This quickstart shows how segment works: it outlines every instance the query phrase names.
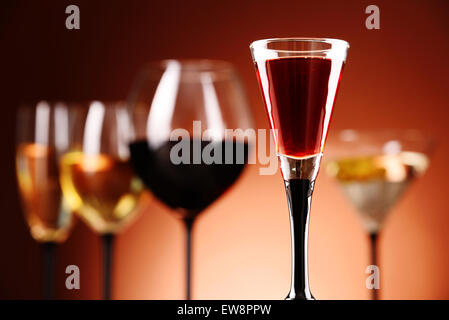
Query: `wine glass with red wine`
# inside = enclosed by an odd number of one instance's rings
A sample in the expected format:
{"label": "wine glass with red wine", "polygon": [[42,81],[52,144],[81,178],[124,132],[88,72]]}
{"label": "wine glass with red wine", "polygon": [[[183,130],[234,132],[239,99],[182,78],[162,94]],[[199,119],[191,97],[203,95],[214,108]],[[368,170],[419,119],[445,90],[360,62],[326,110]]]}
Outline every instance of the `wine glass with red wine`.
{"label": "wine glass with red wine", "polygon": [[286,299],[295,300],[314,299],[310,290],[308,278],[308,257],[307,253],[310,210],[312,194],[322,155],[342,70],[344,66],[349,45],[346,41],[334,39],[288,38],[257,40],[250,47],[275,142],[287,196],[291,224],[292,270],[290,291]]}
{"label": "wine glass with red wine", "polygon": [[231,64],[222,61],[202,60],[166,60],[148,65],[141,73],[132,92],[129,102],[133,136],[130,143],[131,162],[137,174],[156,197],[168,206],[183,222],[186,228],[186,298],[191,299],[191,281],[192,229],[198,215],[207,208],[235,183],[241,174],[248,160],[251,138],[247,130],[252,128],[252,117],[248,107],[243,88],[236,72]]}
{"label": "wine glass with red wine", "polygon": [[33,106],[20,107],[17,114],[17,123],[16,172],[19,192],[26,221],[29,227],[32,238],[41,244],[43,257],[43,298],[48,299],[53,298],[54,262],[56,246],[66,240],[70,233],[73,220],[72,212],[63,200],[59,179],[58,158],[67,150],[71,124],[69,114],[73,111],[65,104],[42,101]]}

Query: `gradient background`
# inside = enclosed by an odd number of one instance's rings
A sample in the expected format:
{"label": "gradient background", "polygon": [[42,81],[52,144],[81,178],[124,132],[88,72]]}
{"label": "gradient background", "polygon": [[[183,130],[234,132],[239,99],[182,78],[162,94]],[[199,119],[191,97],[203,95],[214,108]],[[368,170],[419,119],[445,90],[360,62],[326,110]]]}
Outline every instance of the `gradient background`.
{"label": "gradient background", "polygon": [[[259,129],[268,126],[248,47],[252,40],[270,37],[301,36],[343,38],[351,44],[330,132],[344,128],[377,128],[392,127],[421,129],[437,137],[439,144],[431,159],[431,165],[426,175],[414,183],[395,208],[384,229],[380,242],[382,297],[389,299],[449,299],[449,222],[447,189],[449,148],[448,144],[449,54],[449,3],[444,1],[330,1],[81,1],[2,1],[0,12],[1,114],[0,138],[3,155],[0,159],[1,184],[0,281],[0,298],[40,298],[40,248],[30,237],[19,205],[14,172],[14,128],[16,108],[20,103],[44,98],[52,100],[125,99],[139,67],[150,60],[168,58],[212,58],[230,60],[241,72]],[[201,215],[195,228],[194,298],[201,299],[282,299],[289,289],[290,256],[289,229],[286,200],[280,175],[260,176],[256,165],[249,167],[233,189]],[[365,299],[370,296],[365,287],[365,268],[368,263],[368,241],[354,210],[331,179],[323,171],[319,176],[312,209],[310,239],[310,279],[313,293],[317,299]],[[183,299],[184,235],[182,226],[161,203],[152,201],[136,223],[118,237],[113,296],[120,299]],[[101,298],[100,267],[101,250],[99,238],[79,222],[69,240],[58,249],[57,276],[57,298]],[[69,263],[79,265],[81,272],[81,290],[69,291],[64,288],[65,268]],[[65,7],[70,4],[78,4],[81,11],[81,31],[65,30]],[[381,30],[366,30],[364,9],[370,4],[378,4],[381,12]]]}

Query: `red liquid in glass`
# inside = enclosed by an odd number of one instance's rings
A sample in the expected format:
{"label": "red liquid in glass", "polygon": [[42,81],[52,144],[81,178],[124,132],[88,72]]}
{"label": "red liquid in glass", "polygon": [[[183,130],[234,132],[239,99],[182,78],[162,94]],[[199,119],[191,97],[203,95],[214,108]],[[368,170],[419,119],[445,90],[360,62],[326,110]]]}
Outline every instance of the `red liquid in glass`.
{"label": "red liquid in glass", "polygon": [[[331,79],[332,60],[323,58],[289,57],[270,60],[265,61],[265,72],[258,66],[257,71],[260,82],[265,80],[268,84],[268,90],[261,85],[264,91],[264,97],[272,129],[278,129],[275,138],[278,153],[289,156],[302,157],[321,153],[325,141],[335,96],[334,90],[329,90],[330,81],[334,81],[337,88],[341,70]],[[328,91],[332,91],[330,95],[328,100]]]}

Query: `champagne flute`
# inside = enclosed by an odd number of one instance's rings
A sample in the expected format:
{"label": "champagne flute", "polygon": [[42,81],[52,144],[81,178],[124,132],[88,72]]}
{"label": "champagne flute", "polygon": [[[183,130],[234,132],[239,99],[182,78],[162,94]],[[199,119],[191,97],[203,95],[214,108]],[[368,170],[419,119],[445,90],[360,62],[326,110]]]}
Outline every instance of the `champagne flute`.
{"label": "champagne flute", "polygon": [[64,196],[68,204],[93,231],[101,235],[103,243],[103,298],[107,300],[111,299],[113,247],[115,235],[120,232],[134,220],[138,211],[136,208],[139,202],[143,185],[135,176],[129,162],[129,152],[127,144],[129,129],[129,123],[125,104],[120,102],[108,103],[97,101],[88,102],[87,108],[80,108],[75,116],[76,120],[68,151],[60,159],[61,184]]}
{"label": "champagne flute", "polygon": [[63,103],[52,104],[46,101],[42,101],[31,107],[20,107],[17,114],[16,157],[16,172],[21,199],[26,221],[30,229],[31,236],[41,245],[43,253],[43,298],[49,299],[53,298],[54,257],[56,245],[65,241],[69,235],[73,220],[71,211],[63,200],[59,180],[58,159],[68,146],[70,121],[69,116],[71,110]]}
{"label": "champagne flute", "polygon": [[252,128],[252,119],[240,80],[232,66],[228,62],[207,60],[166,60],[159,63],[154,63],[145,68],[138,79],[130,97],[130,112],[133,125],[133,136],[130,144],[131,160],[137,174],[157,198],[174,210],[175,214],[182,220],[186,228],[186,299],[191,299],[191,282],[192,230],[197,217],[202,212],[232,186],[241,174],[248,159],[249,145],[252,139],[246,130]]}
{"label": "champagne flute", "polygon": [[250,47],[266,109],[275,141],[288,201],[291,226],[292,267],[291,288],[287,300],[304,299],[314,299],[310,291],[308,277],[308,260],[307,253],[310,210],[312,194],[322,155],[339,82],[349,46],[346,41],[333,39],[289,38],[260,40],[253,42]]}

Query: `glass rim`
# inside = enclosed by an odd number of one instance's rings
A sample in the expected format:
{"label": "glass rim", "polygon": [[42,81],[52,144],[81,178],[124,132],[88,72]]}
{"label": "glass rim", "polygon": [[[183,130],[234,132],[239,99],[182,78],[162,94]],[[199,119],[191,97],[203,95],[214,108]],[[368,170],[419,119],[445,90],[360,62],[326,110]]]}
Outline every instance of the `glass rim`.
{"label": "glass rim", "polygon": [[433,139],[433,136],[423,130],[415,128],[346,128],[342,129],[336,129],[332,131],[335,134],[331,135],[335,138],[339,138],[343,135],[352,135],[353,137],[357,136],[359,137],[374,136],[383,137],[393,135],[399,136],[418,137],[424,139]]}
{"label": "glass rim", "polygon": [[153,80],[158,80],[170,64],[177,64],[176,69],[178,69],[180,74],[179,82],[194,83],[201,82],[201,78],[206,75],[210,76],[213,81],[232,81],[236,79],[240,80],[240,76],[238,71],[232,62],[226,60],[202,58],[189,58],[185,59],[168,59],[154,60],[147,63],[141,69],[138,77],[139,81],[146,77]]}
{"label": "glass rim", "polygon": [[106,108],[126,106],[127,104],[127,100],[123,98],[121,99],[91,99],[71,100],[67,100],[53,99],[55,100],[45,99],[37,100],[34,102],[23,102],[17,106],[17,110],[31,110],[35,109],[38,105],[43,103],[47,105],[51,109],[58,107],[64,107],[72,109],[79,108],[84,108],[88,107],[93,103],[100,103]]}
{"label": "glass rim", "polygon": [[411,128],[366,128],[368,129],[360,128],[361,129],[353,128],[347,128],[345,129],[333,130],[332,133],[328,137],[326,144],[328,147],[336,143],[341,144],[350,145],[356,143],[363,143],[367,140],[387,141],[394,140],[405,142],[414,143],[420,145],[423,153],[429,155],[433,153],[438,144],[435,136],[421,129]]}
{"label": "glass rim", "polygon": [[224,81],[228,80],[239,79],[239,75],[237,70],[231,62],[225,60],[202,58],[194,59],[187,58],[189,59],[164,59],[151,61],[144,65],[139,74],[139,78],[146,77],[150,79],[155,80],[159,79],[169,65],[174,63],[178,65],[175,69],[179,69],[181,82],[200,82],[202,77],[205,75],[209,75],[213,81]]}
{"label": "glass rim", "polygon": [[295,50],[275,49],[266,47],[266,44],[270,43],[279,42],[308,42],[323,43],[327,43],[348,49],[350,46],[348,42],[344,40],[333,38],[324,38],[302,37],[288,37],[284,38],[271,38],[256,40],[251,43],[250,46],[251,49],[259,49],[278,52],[299,53],[322,53],[331,51],[336,49],[334,48],[311,50]]}
{"label": "glass rim", "polygon": [[192,59],[188,58],[189,59],[164,59],[151,61],[144,66],[143,71],[159,70],[163,70],[169,63],[175,62],[180,64],[181,68],[181,72],[196,73],[200,73],[233,72],[235,71],[233,64],[225,60],[216,59],[200,58],[197,59],[193,58]]}

